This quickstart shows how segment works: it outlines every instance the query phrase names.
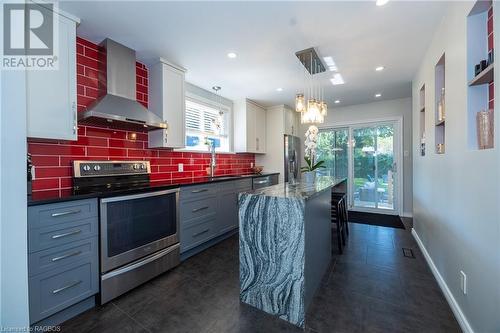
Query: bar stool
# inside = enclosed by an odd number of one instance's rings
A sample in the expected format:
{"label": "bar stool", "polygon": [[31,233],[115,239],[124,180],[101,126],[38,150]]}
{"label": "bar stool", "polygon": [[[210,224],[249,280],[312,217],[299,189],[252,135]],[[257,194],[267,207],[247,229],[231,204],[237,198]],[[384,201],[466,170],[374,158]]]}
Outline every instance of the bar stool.
{"label": "bar stool", "polygon": [[336,225],[336,229],[338,246],[339,253],[342,254],[343,252],[343,246],[345,246],[345,238],[346,240],[345,227],[346,226],[345,217],[346,217],[345,212],[346,207],[345,204],[345,196],[337,196],[332,193],[331,206],[331,223]]}

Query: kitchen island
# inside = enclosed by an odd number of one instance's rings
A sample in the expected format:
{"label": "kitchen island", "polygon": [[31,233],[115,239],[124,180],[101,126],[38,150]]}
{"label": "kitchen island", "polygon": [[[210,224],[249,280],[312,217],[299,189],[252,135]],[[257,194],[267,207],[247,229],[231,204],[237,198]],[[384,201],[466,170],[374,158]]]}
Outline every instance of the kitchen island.
{"label": "kitchen island", "polygon": [[345,180],[331,177],[318,177],[314,183],[298,183],[294,185],[284,183],[245,193],[239,194],[239,219],[240,295],[241,301],[294,324],[300,327],[304,326],[305,313],[329,265],[331,257],[331,239],[330,204],[332,187],[345,187]]}

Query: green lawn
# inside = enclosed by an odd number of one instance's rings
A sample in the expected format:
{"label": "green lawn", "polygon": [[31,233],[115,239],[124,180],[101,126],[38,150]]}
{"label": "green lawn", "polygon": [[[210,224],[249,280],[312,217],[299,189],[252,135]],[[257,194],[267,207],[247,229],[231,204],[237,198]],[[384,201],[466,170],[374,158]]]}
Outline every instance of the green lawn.
{"label": "green lawn", "polygon": [[[369,179],[363,178],[355,178],[354,181],[355,188],[359,188],[363,186],[368,180]],[[382,181],[384,180],[380,179],[379,178],[378,187],[378,188],[382,188],[386,190],[387,192],[388,185],[389,184]]]}

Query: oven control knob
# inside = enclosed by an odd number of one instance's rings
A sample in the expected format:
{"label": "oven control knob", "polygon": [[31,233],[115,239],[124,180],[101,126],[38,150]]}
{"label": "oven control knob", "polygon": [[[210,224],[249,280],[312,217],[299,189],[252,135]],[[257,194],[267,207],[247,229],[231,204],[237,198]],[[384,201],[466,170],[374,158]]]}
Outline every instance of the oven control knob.
{"label": "oven control knob", "polygon": [[93,171],[100,171],[101,169],[102,168],[98,165],[95,165],[93,169],[95,170]]}
{"label": "oven control knob", "polygon": [[134,164],[133,167],[134,170],[138,170],[139,169],[139,165],[138,164]]}
{"label": "oven control knob", "polygon": [[144,164],[141,164],[140,167],[143,171],[145,168],[146,168]]}
{"label": "oven control knob", "polygon": [[86,171],[90,171],[90,169],[91,169],[89,165],[83,165],[83,170]]}

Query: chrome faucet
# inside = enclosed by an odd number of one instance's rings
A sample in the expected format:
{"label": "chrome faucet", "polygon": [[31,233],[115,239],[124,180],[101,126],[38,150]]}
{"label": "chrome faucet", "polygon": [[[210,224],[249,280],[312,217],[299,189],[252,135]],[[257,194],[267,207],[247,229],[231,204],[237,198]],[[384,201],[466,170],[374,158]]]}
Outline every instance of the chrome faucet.
{"label": "chrome faucet", "polygon": [[210,177],[214,177],[215,173],[216,165],[217,167],[216,160],[216,156],[215,145],[213,141],[211,140],[209,140],[209,148],[211,155],[211,159],[209,167],[210,167]]}

